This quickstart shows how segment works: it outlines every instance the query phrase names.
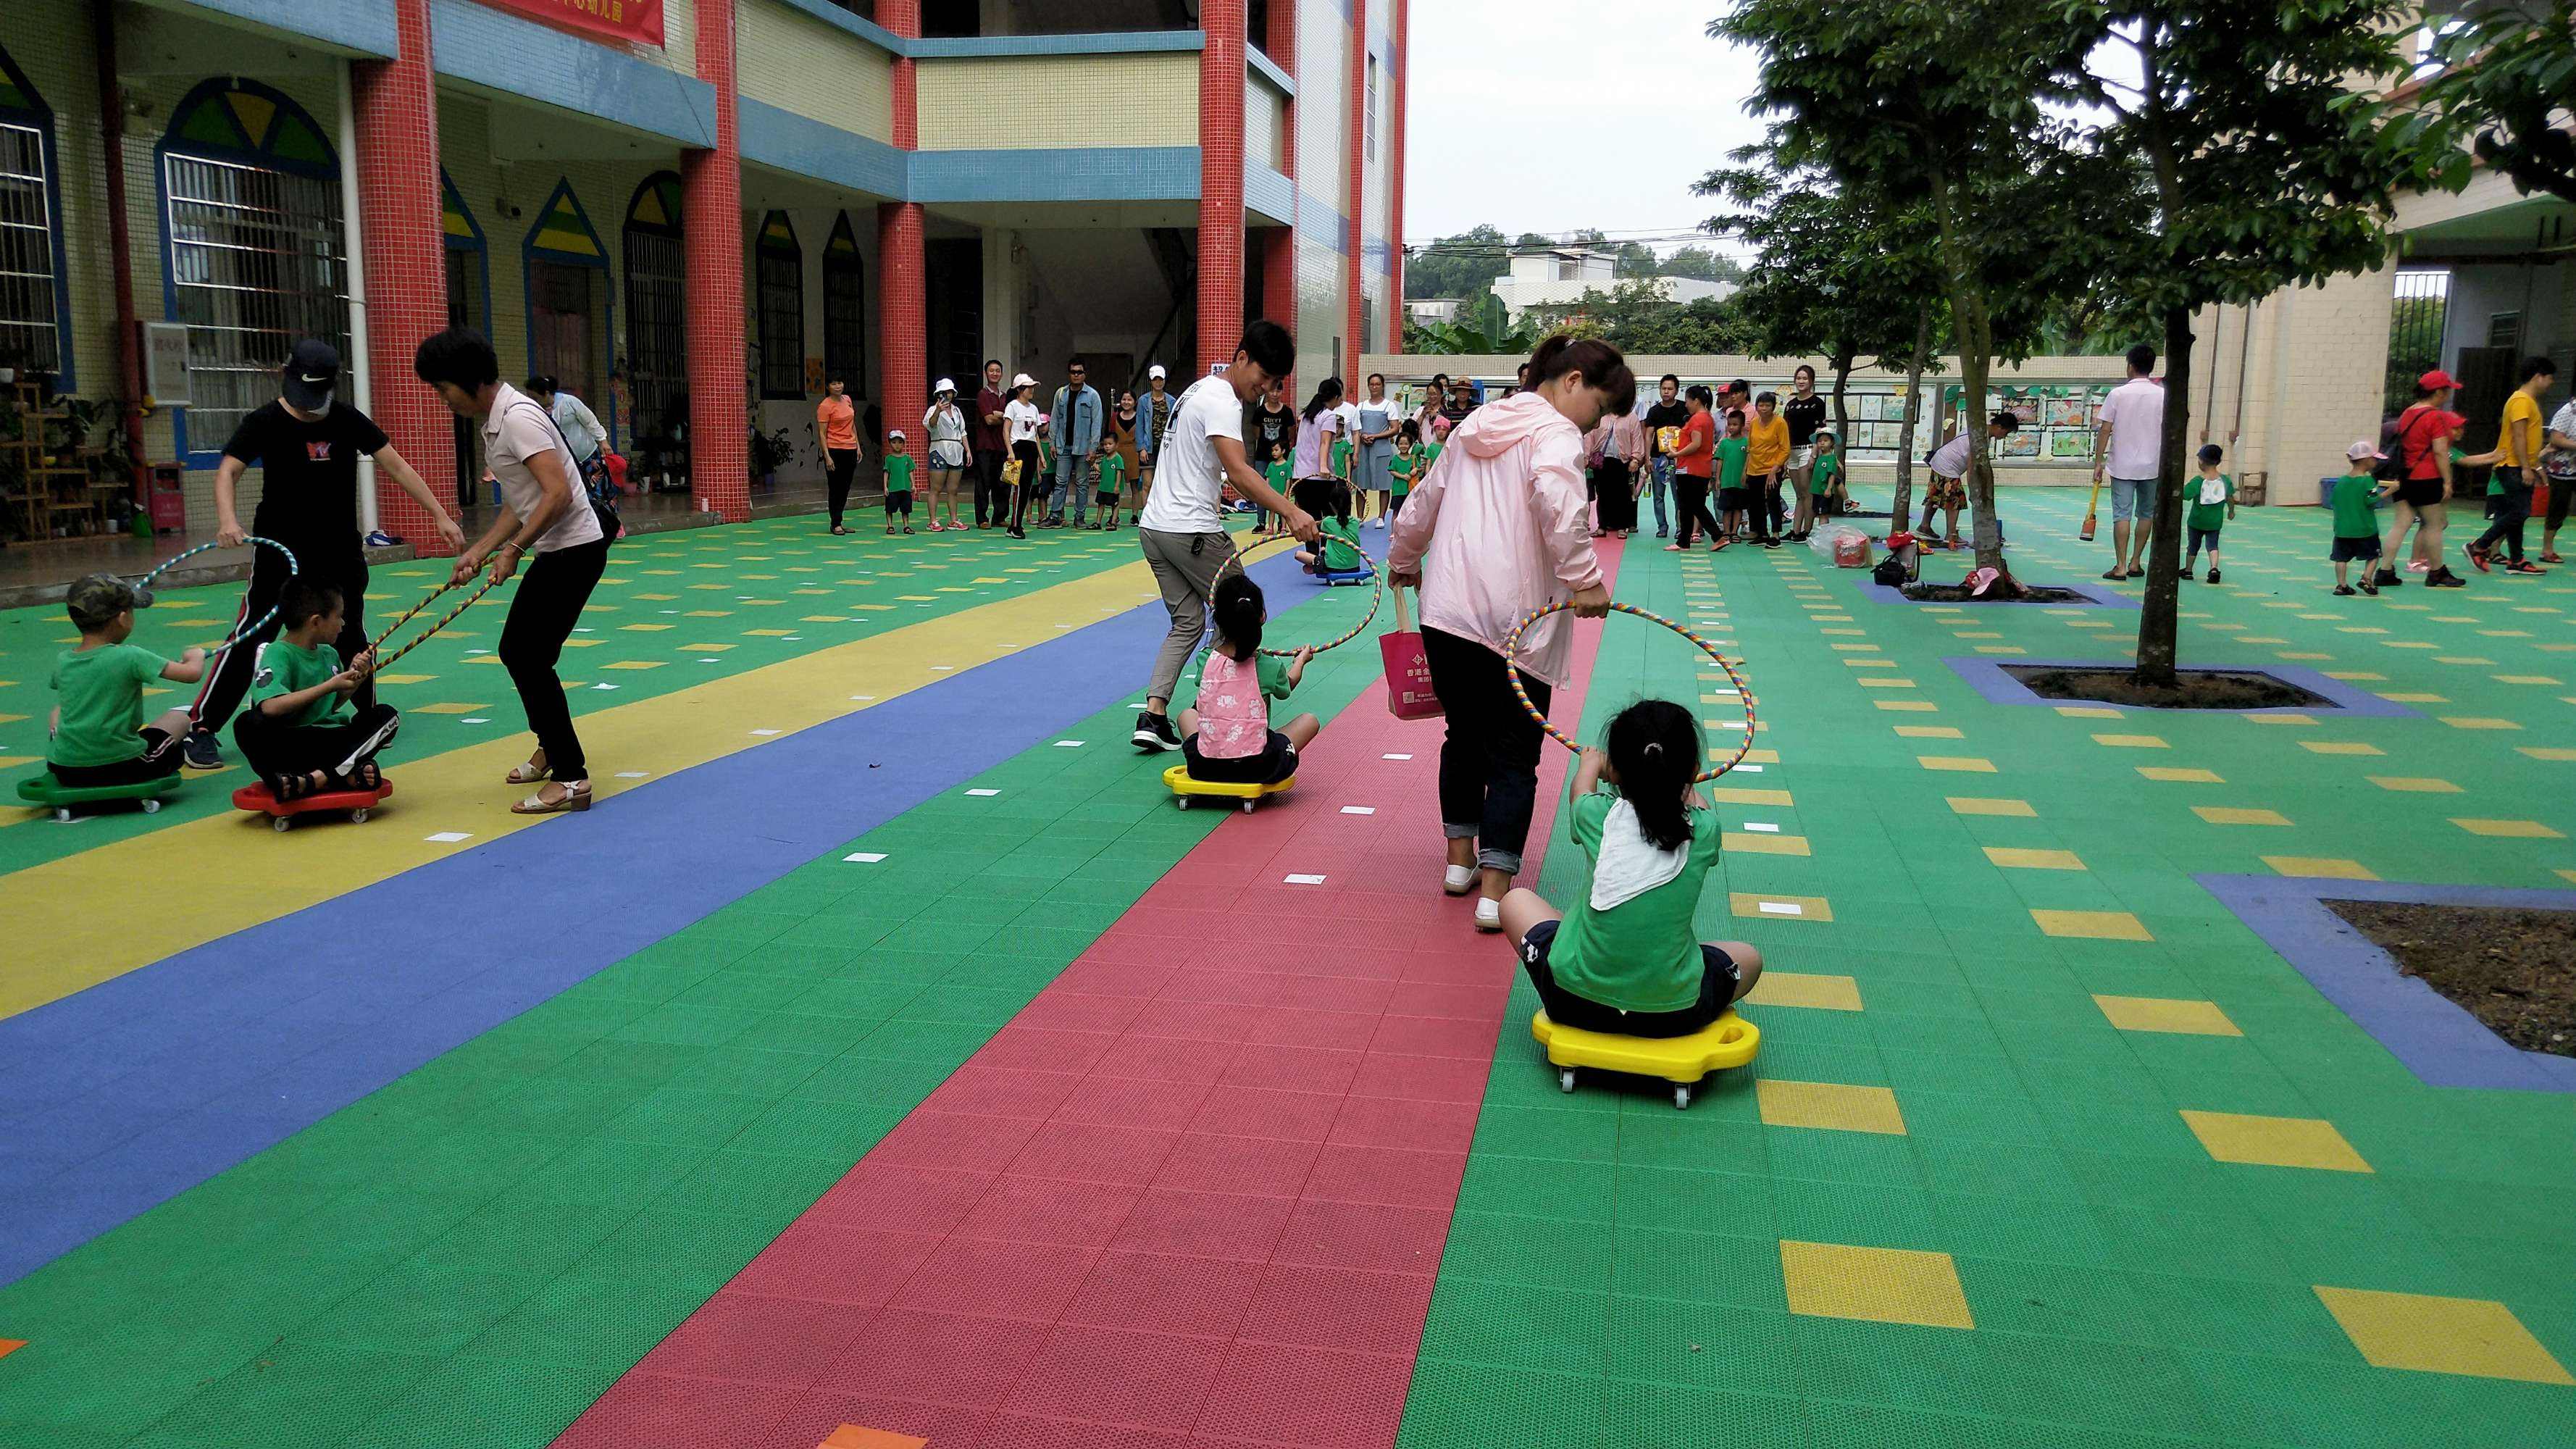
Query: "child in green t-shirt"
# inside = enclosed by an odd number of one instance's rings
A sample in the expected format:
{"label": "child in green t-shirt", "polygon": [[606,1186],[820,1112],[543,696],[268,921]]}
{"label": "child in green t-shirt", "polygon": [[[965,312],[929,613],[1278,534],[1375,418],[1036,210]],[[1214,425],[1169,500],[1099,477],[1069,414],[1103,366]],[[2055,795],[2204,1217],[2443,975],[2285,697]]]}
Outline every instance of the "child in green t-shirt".
{"label": "child in green t-shirt", "polygon": [[[1265,468],[1265,480],[1273,491],[1284,497],[1290,497],[1292,462],[1287,442],[1281,441],[1273,444]],[[1274,532],[1274,515],[1264,508],[1257,517],[1255,536],[1268,536]]]}
{"label": "child in green t-shirt", "polygon": [[1356,453],[1355,445],[1345,436],[1337,435],[1330,446],[1330,469],[1333,475],[1347,482],[1352,476],[1352,464]]}
{"label": "child in green t-shirt", "polygon": [[1699,942],[1693,921],[1705,880],[1720,858],[1721,820],[1690,783],[1705,746],[1696,720],[1683,705],[1649,698],[1630,706],[1612,721],[1603,750],[1586,748],[1571,783],[1568,813],[1573,836],[1591,861],[1591,871],[1569,914],[1563,915],[1533,890],[1515,888],[1500,903],[1502,922],[1552,1022],[1561,1026],[1633,1037],[1666,1038],[1688,1035],[1713,1023],[1754,986],[1763,967],[1758,950],[1741,941]]}
{"label": "child in green t-shirt", "polygon": [[2236,516],[2236,480],[2217,471],[2224,452],[2218,444],[2206,444],[2198,451],[2199,474],[2186,484],[2188,554],[2182,566],[2181,580],[2190,580],[2200,551],[2206,545],[2210,564],[2206,582],[2217,585],[2221,580],[2219,541],[2222,524]]}
{"label": "child in green t-shirt", "polygon": [[[2336,584],[2333,593],[2339,596],[2352,596],[2357,591],[2347,583],[2348,564],[2357,560],[2368,565],[2382,558],[2382,546],[2373,505],[2381,497],[2396,490],[2394,483],[2385,485],[2370,474],[2369,466],[2384,456],[2368,441],[2355,441],[2347,451],[2352,470],[2333,481],[2330,497],[2334,535],[2330,556],[2335,566]],[[2375,595],[2380,591],[2366,565],[2358,592]]]}
{"label": "child in green t-shirt", "polygon": [[900,531],[907,535],[916,532],[910,523],[916,461],[909,456],[904,433],[900,429],[887,432],[884,458],[886,531],[889,536],[898,533],[896,518],[902,519]]}
{"label": "child in green t-shirt", "polygon": [[185,708],[169,710],[146,725],[142,705],[144,687],[154,679],[192,685],[204,676],[205,650],[192,646],[175,662],[126,641],[134,630],[134,609],[151,605],[153,596],[112,575],[98,574],[79,579],[67,593],[66,609],[81,638],[77,646],[60,654],[48,684],[59,696],[49,719],[48,768],[61,785],[80,788],[135,784],[176,775],[183,760],[179,746],[192,724]]}
{"label": "child in green t-shirt", "polygon": [[[1310,486],[1311,503],[1303,500],[1299,503],[1317,517],[1320,534],[1318,544],[1297,550],[1293,556],[1311,573],[1328,574],[1358,571],[1368,567],[1359,549],[1357,530],[1352,518],[1353,492],[1347,484],[1326,484],[1318,482]],[[1332,489],[1328,498],[1311,498],[1327,485]]]}
{"label": "child in green t-shirt", "polygon": [[1810,484],[1811,493],[1817,500],[1816,513],[1842,515],[1850,510],[1846,479],[1836,437],[1829,431],[1819,431],[1814,438],[1815,451]]}
{"label": "child in green t-shirt", "polygon": [[1399,514],[1416,480],[1428,466],[1423,453],[1419,423],[1407,420],[1401,427],[1396,443],[1396,452],[1390,464],[1392,487],[1388,516],[1390,520]]}
{"label": "child in green t-shirt", "polygon": [[1124,456],[1116,451],[1102,453],[1098,462],[1095,501],[1103,511],[1104,517],[1097,527],[1104,532],[1117,527],[1119,505],[1126,465]]}
{"label": "child in green t-shirt", "polygon": [[1727,415],[1725,435],[1715,445],[1718,473],[1719,518],[1718,541],[1723,542],[1735,538],[1742,527],[1746,510],[1753,504],[1744,483],[1749,451],[1745,417],[1742,412],[1730,410]]}
{"label": "child in green t-shirt", "polygon": [[246,761],[281,803],[324,789],[374,790],[383,780],[374,759],[398,733],[398,712],[381,702],[353,710],[349,697],[366,683],[375,665],[372,648],[344,663],[335,644],[343,627],[344,603],[338,590],[297,578],[283,590],[280,611],[281,633],[259,651],[247,708],[237,718],[233,733]]}

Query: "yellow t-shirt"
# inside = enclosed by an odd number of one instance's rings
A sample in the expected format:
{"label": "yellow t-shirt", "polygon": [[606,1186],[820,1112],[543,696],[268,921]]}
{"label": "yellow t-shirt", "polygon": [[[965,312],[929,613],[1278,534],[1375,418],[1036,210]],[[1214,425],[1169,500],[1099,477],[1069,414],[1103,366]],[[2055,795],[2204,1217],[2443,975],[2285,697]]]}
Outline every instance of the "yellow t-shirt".
{"label": "yellow t-shirt", "polygon": [[2514,431],[2517,421],[2527,421],[2531,449],[2534,454],[2546,443],[2545,425],[2539,405],[2533,397],[2517,389],[2508,399],[2503,409],[2500,445],[2504,455],[2501,461],[2505,466],[2530,466],[2535,460],[2518,449]]}
{"label": "yellow t-shirt", "polygon": [[1762,476],[1777,472],[1787,461],[1790,451],[1789,430],[1785,417],[1775,412],[1767,424],[1758,412],[1748,415],[1747,438],[1749,443],[1748,476]]}

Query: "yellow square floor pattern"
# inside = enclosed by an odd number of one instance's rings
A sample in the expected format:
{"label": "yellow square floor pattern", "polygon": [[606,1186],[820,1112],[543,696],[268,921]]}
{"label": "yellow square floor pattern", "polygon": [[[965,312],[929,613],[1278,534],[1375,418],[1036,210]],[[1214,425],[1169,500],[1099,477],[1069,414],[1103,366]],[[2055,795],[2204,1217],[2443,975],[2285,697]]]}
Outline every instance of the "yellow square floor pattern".
{"label": "yellow square floor pattern", "polygon": [[2243,1036],[2243,1032],[2215,1003],[2203,1000],[2134,997],[2097,994],[2092,998],[2110,1024],[2123,1031],[2194,1035]]}
{"label": "yellow square floor pattern", "polygon": [[2505,1379],[2559,1386],[2576,1385],[2569,1373],[2502,1302],[2322,1285],[2313,1290],[2366,1361],[2382,1368]]}
{"label": "yellow square floor pattern", "polygon": [[1769,1126],[1849,1131],[1891,1135],[1906,1135],[1906,1128],[1898,1099],[1891,1089],[1881,1086],[1802,1082],[1764,1077],[1757,1084],[1760,1119]]}
{"label": "yellow square floor pattern", "polygon": [[1788,1309],[1799,1315],[1960,1329],[1976,1327],[1953,1260],[1948,1253],[1781,1240],[1780,1251]]}
{"label": "yellow square floor pattern", "polygon": [[2330,1122],[2318,1119],[2250,1115],[2182,1109],[2180,1115],[2213,1159],[2220,1162],[2367,1173],[2373,1169]]}
{"label": "yellow square floor pattern", "polygon": [[1845,975],[1766,969],[1743,1000],[1755,1006],[1808,1008],[1857,1012],[1865,1009],[1857,978]]}

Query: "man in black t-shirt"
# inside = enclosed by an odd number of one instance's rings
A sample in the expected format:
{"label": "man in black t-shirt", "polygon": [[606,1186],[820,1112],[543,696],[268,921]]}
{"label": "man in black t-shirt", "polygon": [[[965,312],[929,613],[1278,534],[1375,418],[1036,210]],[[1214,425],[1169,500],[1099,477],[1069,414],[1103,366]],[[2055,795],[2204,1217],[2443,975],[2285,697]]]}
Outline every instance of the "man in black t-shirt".
{"label": "man in black t-shirt", "polygon": [[1652,498],[1658,538],[1668,537],[1670,528],[1666,500],[1673,472],[1673,460],[1666,442],[1666,429],[1679,430],[1686,422],[1690,413],[1680,397],[1681,383],[1676,374],[1667,373],[1660,379],[1657,402],[1647,408],[1642,418],[1650,461],[1649,491]]}
{"label": "man in black t-shirt", "polygon": [[[358,458],[371,456],[433,519],[451,554],[463,546],[461,529],[378,427],[362,411],[333,401],[340,363],[336,349],[316,339],[297,343],[283,372],[280,398],[246,415],[225,447],[214,483],[220,542],[236,546],[251,534],[281,542],[296,555],[294,576],[338,590],[345,604],[344,626],[336,645],[345,662],[367,646],[362,607],[368,576],[358,523]],[[194,722],[184,746],[185,764],[194,769],[219,769],[223,762],[217,738],[253,680],[259,647],[277,634],[274,622],[242,639],[207,676],[190,711]],[[290,573],[273,549],[256,548],[250,585],[233,628],[267,614],[277,602]],[[254,462],[262,468],[263,490],[249,531],[241,527],[234,502],[239,479]],[[353,699],[361,711],[373,703],[371,681]]]}

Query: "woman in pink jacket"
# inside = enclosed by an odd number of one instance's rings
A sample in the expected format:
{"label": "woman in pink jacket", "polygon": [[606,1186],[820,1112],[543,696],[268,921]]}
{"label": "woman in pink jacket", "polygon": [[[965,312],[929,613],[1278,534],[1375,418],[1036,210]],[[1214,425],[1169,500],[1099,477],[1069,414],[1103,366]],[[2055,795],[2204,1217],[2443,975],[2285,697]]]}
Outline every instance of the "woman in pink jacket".
{"label": "woman in pink jacket", "polygon": [[[1477,890],[1476,926],[1500,930],[1499,903],[1520,868],[1532,817],[1543,731],[1512,696],[1501,650],[1514,624],[1540,606],[1570,600],[1581,617],[1603,617],[1611,600],[1590,537],[1584,474],[1585,435],[1604,413],[1633,406],[1636,380],[1617,348],[1596,340],[1575,341],[1561,335],[1548,339],[1531,358],[1527,388],[1476,410],[1457,426],[1440,461],[1413,491],[1393,530],[1389,566],[1392,584],[1420,588],[1425,654],[1448,723],[1439,770],[1440,808],[1448,847],[1445,889],[1454,896]],[[1519,667],[1532,702],[1543,712],[1570,669],[1571,625],[1554,614],[1523,635]]]}

